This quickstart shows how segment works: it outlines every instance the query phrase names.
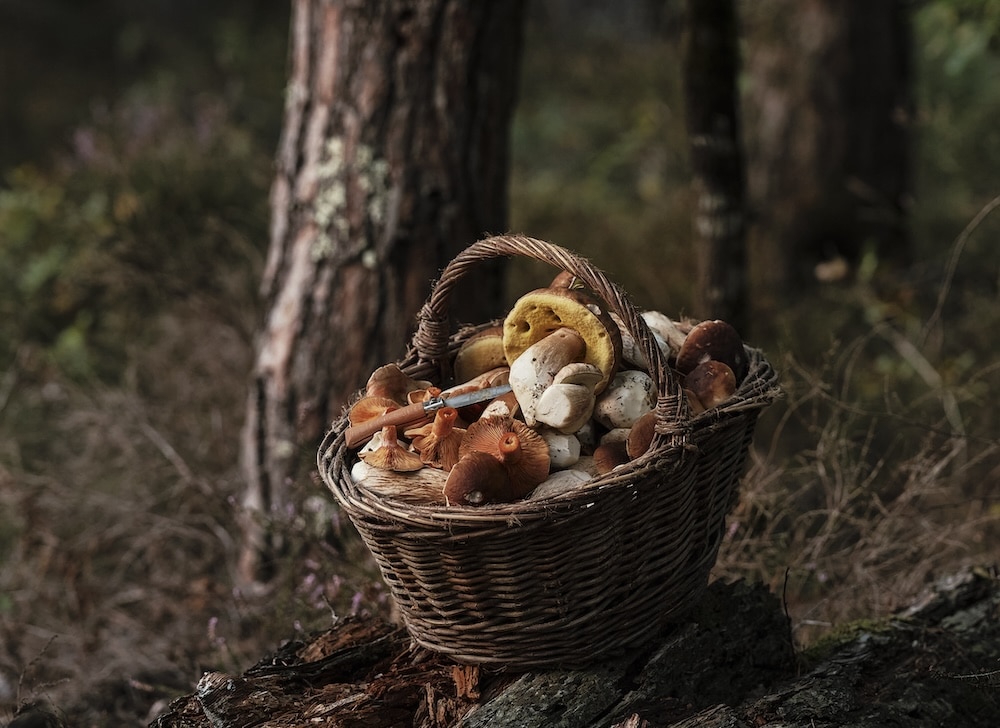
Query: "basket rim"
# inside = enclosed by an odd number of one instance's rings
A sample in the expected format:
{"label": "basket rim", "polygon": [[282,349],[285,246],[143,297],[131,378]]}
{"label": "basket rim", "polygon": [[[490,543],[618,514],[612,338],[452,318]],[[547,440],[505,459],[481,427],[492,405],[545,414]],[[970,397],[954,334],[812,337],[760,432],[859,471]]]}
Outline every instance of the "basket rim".
{"label": "basket rim", "polygon": [[449,374],[449,346],[455,346],[476,331],[496,324],[461,325],[455,333],[450,331],[449,303],[451,291],[460,278],[480,261],[518,255],[543,262],[577,276],[619,316],[641,350],[658,391],[656,433],[648,451],[636,459],[565,492],[534,499],[476,506],[412,503],[375,494],[350,477],[349,452],[343,439],[348,423],[346,410],[325,436],[316,455],[320,477],[352,518],[389,522],[404,522],[415,529],[448,530],[467,532],[518,527],[563,518],[594,506],[607,490],[639,486],[643,480],[667,481],[670,468],[677,468],[694,448],[690,438],[699,428],[714,427],[733,417],[754,416],[781,395],[775,372],[761,350],[744,344],[750,368],[731,399],[708,411],[692,415],[683,392],[646,323],[624,291],[588,260],[558,245],[520,235],[489,236],[468,246],[446,266],[421,310],[416,331],[405,357],[397,363],[407,374],[426,367],[437,373],[436,382],[443,382]]}
{"label": "basket rim", "polygon": [[404,522],[415,528],[444,529],[467,531],[502,528],[507,529],[569,516],[573,513],[594,507],[605,490],[636,487],[645,479],[669,480],[669,474],[661,465],[666,461],[676,468],[692,449],[689,436],[698,429],[717,426],[729,418],[748,415],[754,416],[782,395],[775,372],[760,350],[744,345],[752,367],[731,399],[715,408],[691,417],[684,425],[685,437],[683,443],[661,442],[639,457],[604,475],[596,476],[568,491],[538,498],[479,506],[424,504],[392,499],[372,492],[351,478],[348,460],[352,453],[345,445],[343,433],[348,425],[346,414],[329,430],[319,450],[317,461],[321,478],[340,504],[350,515],[394,522]]}

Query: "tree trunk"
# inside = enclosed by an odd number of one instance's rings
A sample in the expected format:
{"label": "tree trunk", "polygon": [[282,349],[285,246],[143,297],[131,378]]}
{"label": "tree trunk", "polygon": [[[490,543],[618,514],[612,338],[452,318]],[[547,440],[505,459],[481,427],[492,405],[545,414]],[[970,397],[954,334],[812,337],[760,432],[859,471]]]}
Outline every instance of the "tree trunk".
{"label": "tree trunk", "polygon": [[910,159],[908,124],[911,113],[911,35],[908,5],[901,0],[873,3],[844,0],[766,0],[743,4],[747,43],[746,125],[748,130],[749,188],[756,223],[751,242],[755,262],[753,275],[762,298],[774,298],[774,291],[795,290],[815,284],[817,278],[831,280],[848,275],[869,250],[890,268],[908,263],[911,254],[906,225],[906,210],[910,193]]}
{"label": "tree trunk", "polygon": [[744,728],[774,724],[792,728],[963,726],[967,728],[994,728],[1000,705],[1000,582],[995,571],[973,570],[944,579],[911,607],[881,621],[870,620],[846,627],[805,653],[793,654],[788,620],[777,598],[762,586],[714,583],[688,617],[635,653],[584,668],[519,671],[464,666],[410,645],[404,630],[371,621],[348,620],[304,642],[292,642],[241,676],[207,672],[200,680],[195,694],[175,700],[152,728],[221,728],[317,725],[386,728],[390,726],[488,728]]}
{"label": "tree trunk", "polygon": [[[262,286],[267,314],[257,341],[242,447],[242,467],[246,482],[242,548],[238,572],[245,583],[266,577],[261,557],[279,547],[280,523],[293,507],[291,488],[302,460],[312,461],[312,446],[373,369],[402,355],[417,313],[441,267],[460,250],[486,233],[504,230],[507,217],[508,135],[514,101],[520,49],[522,2],[461,2],[457,0],[389,0],[367,3],[342,0],[292,0],[290,72],[284,124],[271,195],[271,240]],[[483,267],[463,294],[461,316],[469,322],[498,316],[502,287],[498,268]]]}
{"label": "tree trunk", "polygon": [[698,275],[696,314],[702,318],[722,318],[744,333],[748,333],[745,236],[746,228],[744,167],[738,108],[737,78],[739,67],[738,36],[734,0],[687,0],[687,36],[684,55],[684,96],[696,203],[694,229]]}

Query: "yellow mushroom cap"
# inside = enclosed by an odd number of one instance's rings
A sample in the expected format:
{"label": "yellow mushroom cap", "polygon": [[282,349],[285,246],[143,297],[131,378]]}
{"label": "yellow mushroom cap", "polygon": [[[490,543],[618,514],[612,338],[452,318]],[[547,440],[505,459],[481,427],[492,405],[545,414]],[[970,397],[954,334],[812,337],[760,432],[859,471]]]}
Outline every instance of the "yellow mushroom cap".
{"label": "yellow mushroom cap", "polygon": [[503,343],[507,361],[511,364],[530,346],[561,328],[572,328],[583,338],[586,346],[583,360],[598,367],[604,376],[595,387],[595,392],[601,392],[615,372],[621,359],[622,345],[621,333],[602,303],[582,290],[562,287],[553,287],[530,292],[519,298],[506,317],[503,326]]}

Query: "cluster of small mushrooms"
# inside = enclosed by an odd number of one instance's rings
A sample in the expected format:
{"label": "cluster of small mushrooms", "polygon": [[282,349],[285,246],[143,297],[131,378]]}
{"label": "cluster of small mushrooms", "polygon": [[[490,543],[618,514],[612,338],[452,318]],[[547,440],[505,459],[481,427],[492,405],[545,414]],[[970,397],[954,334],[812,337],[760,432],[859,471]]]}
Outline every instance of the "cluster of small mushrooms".
{"label": "cluster of small mushrooms", "polygon": [[[419,503],[473,506],[552,496],[575,487],[645,454],[655,434],[657,391],[641,353],[620,319],[568,274],[560,274],[549,287],[527,293],[517,301],[500,326],[483,329],[461,343],[452,364],[457,385],[442,392],[430,382],[412,379],[396,365],[383,366],[371,375],[364,394],[348,411],[349,422],[352,427],[412,404],[509,383],[510,391],[490,401],[456,408],[445,406],[409,424],[385,426],[358,450],[359,461],[352,467],[351,477],[379,495]],[[682,385],[693,416],[715,408],[731,397],[747,372],[748,363],[741,336],[724,321],[676,322],[655,310],[640,314]]]}

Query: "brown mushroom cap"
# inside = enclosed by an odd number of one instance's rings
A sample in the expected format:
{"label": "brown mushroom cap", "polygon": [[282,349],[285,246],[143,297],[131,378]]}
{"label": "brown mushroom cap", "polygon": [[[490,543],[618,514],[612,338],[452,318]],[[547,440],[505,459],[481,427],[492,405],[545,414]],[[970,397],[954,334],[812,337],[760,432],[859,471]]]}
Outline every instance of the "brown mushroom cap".
{"label": "brown mushroom cap", "polygon": [[700,364],[687,374],[684,381],[684,387],[692,392],[705,409],[711,409],[721,404],[733,396],[736,390],[736,378],[732,369],[725,363],[714,360],[709,360]]}
{"label": "brown mushroom cap", "polygon": [[626,450],[629,458],[634,459],[645,453],[649,448],[655,434],[655,428],[657,416],[655,411],[650,411],[645,414],[636,421],[632,426],[626,440]]}
{"label": "brown mushroom cap", "polygon": [[366,386],[366,395],[383,397],[395,400],[400,403],[406,402],[407,393],[414,389],[421,389],[430,386],[430,382],[415,380],[403,372],[397,364],[387,364],[375,370],[370,376]]}
{"label": "brown mushroom cap", "polygon": [[510,475],[512,499],[523,497],[548,476],[550,462],[547,443],[541,436],[521,421],[503,417],[485,417],[471,424],[467,430],[460,448],[460,459],[475,451],[484,452],[502,462]]}
{"label": "brown mushroom cap", "polygon": [[466,340],[460,347],[456,353],[453,365],[455,380],[459,382],[466,382],[484,373],[497,368],[508,366],[503,344],[503,326],[493,326],[478,332]]}
{"label": "brown mushroom cap", "polygon": [[583,360],[597,366],[603,373],[603,379],[595,386],[595,392],[602,391],[618,367],[622,350],[621,333],[602,303],[582,290],[554,287],[532,291],[522,296],[508,313],[503,325],[503,341],[507,361],[512,364],[527,348],[560,328],[572,328],[584,338],[586,349]]}
{"label": "brown mushroom cap", "polygon": [[718,320],[700,322],[687,335],[681,348],[677,355],[675,366],[680,373],[686,375],[700,364],[711,359],[722,362],[731,368],[738,384],[746,376],[748,368],[748,360],[742,339],[736,329],[726,322]]}
{"label": "brown mushroom cap", "polygon": [[496,457],[481,451],[471,451],[462,457],[450,471],[444,489],[444,494],[447,502],[452,505],[469,505],[476,506],[513,500],[510,493],[510,477],[506,468]]}
{"label": "brown mushroom cap", "polygon": [[627,451],[626,440],[611,440],[600,445],[594,450],[593,457],[593,463],[596,470],[599,475],[604,475],[612,471],[615,467],[629,462],[629,457]]}

